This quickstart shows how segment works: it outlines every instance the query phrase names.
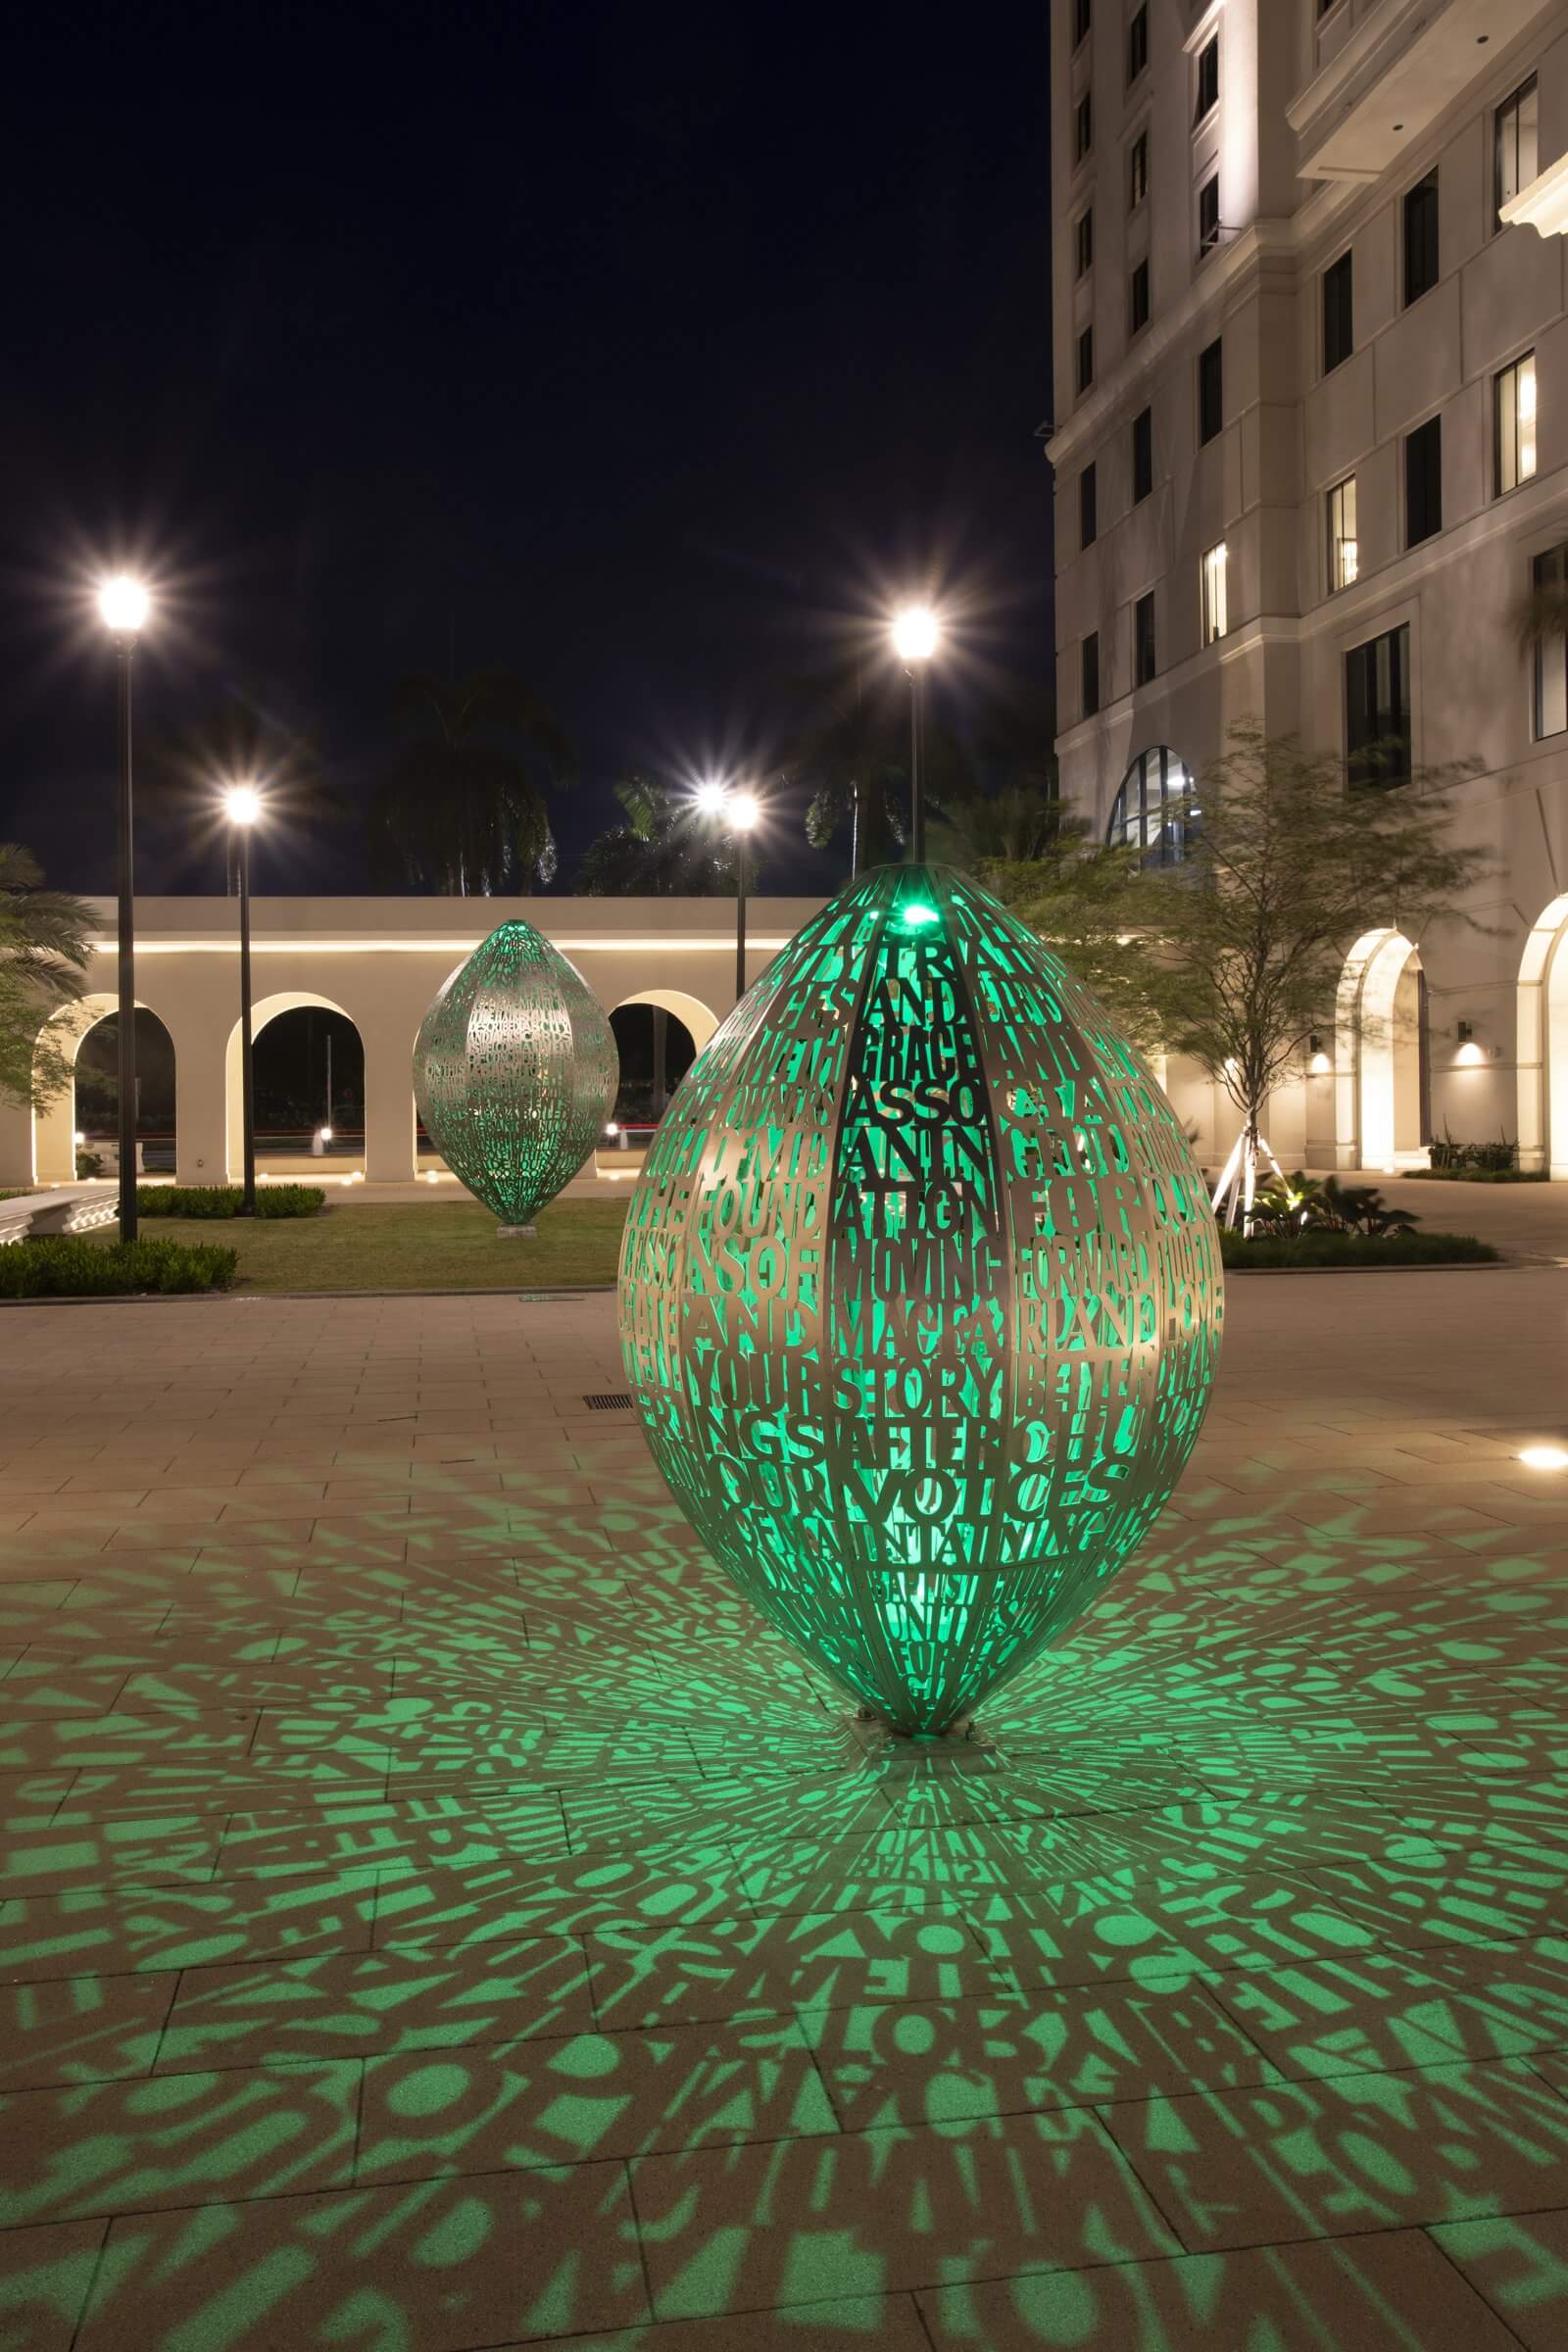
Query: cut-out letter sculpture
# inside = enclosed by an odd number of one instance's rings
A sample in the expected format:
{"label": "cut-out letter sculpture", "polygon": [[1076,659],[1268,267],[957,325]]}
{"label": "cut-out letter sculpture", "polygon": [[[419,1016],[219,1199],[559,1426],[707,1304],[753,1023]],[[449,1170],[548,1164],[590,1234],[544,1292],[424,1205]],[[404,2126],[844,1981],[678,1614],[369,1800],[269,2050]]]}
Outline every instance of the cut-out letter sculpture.
{"label": "cut-out letter sculpture", "polygon": [[981,888],[949,869],[888,866],[856,881],[798,934],[734,1010],[686,1077],[660,1125],[630,1203],[619,1274],[623,1359],[661,1472],[714,1557],[779,1627],[900,1733],[932,1737],[952,1726],[1083,1609],[1155,1519],[1193,1448],[1211,1385],[1223,1306],[1216,1226],[1180,1126],[1143,1062],[1059,960]]}
{"label": "cut-out letter sculpture", "polygon": [[610,1022],[576,968],[531,926],[519,920],[504,923],[488,937],[436,996],[422,1020],[414,1053],[414,1085],[418,1110],[429,1135],[463,1184],[511,1228],[524,1227],[581,1167],[602,1131],[615,1097],[619,1064]]}

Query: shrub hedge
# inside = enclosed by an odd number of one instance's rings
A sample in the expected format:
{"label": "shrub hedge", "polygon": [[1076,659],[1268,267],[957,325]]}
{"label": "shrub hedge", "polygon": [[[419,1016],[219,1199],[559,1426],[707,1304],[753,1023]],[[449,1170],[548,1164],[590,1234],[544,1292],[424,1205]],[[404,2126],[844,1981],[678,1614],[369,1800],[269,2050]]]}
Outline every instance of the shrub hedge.
{"label": "shrub hedge", "polygon": [[234,1278],[238,1253],[232,1249],[160,1239],[103,1245],[85,1236],[65,1236],[23,1241],[0,1249],[0,1298],[197,1293],[226,1288]]}
{"label": "shrub hedge", "polygon": [[1338,1232],[1306,1231],[1298,1235],[1248,1239],[1224,1228],[1220,1234],[1223,1260],[1227,1270],[1355,1267],[1498,1262],[1501,1252],[1473,1237],[1444,1233],[1399,1233],[1376,1237]]}
{"label": "shrub hedge", "polygon": [[[234,1218],[240,1214],[243,1199],[241,1186],[138,1186],[137,1196],[138,1211],[142,1216],[207,1220]],[[326,1195],[321,1187],[298,1184],[258,1186],[255,1212],[257,1219],[299,1217],[314,1214],[322,1207]]]}

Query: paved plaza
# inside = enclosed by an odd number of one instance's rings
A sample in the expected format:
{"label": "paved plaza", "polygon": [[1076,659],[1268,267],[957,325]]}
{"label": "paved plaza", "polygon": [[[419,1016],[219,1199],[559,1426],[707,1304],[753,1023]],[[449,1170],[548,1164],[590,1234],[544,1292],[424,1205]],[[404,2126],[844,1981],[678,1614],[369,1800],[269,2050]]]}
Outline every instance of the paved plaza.
{"label": "paved plaza", "polygon": [[623,1390],[609,1297],[188,1301],[0,1311],[0,1532],[6,1802],[2,2345],[181,2352],[454,2352],[557,2339],[689,2352],[1011,2352],[1018,2346],[1209,2352],[1562,2352],[1568,2321],[1568,1482],[1521,1466],[1520,1445],[1568,1433],[1564,1273],[1541,1264],[1480,1272],[1235,1279],[1218,1396],[1191,1470],[1152,1541],[1065,1643],[984,1709],[977,1740],[941,1753],[890,1746],[752,1614],[697,1551],[625,1411],[588,1403]]}

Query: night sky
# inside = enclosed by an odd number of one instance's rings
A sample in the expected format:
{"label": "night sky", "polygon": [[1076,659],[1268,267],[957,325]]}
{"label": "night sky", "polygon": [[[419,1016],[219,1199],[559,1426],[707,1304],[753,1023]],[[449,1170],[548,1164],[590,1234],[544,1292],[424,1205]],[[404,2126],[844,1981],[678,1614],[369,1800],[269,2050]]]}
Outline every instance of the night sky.
{"label": "night sky", "polygon": [[[34,848],[60,885],[101,891],[113,883],[112,662],[82,597],[93,571],[134,559],[164,587],[160,623],[140,657],[140,726],[173,729],[235,689],[315,729],[347,795],[363,793],[390,746],[389,689],[407,669],[507,665],[538,687],[578,744],[582,779],[553,809],[569,888],[574,855],[614,814],[610,786],[631,765],[681,772],[776,754],[789,682],[871,636],[869,618],[907,584],[950,597],[959,627],[944,707],[961,727],[999,678],[1051,681],[1051,481],[1035,430],[1050,412],[1046,9],[1038,4],[921,15],[881,7],[629,10],[574,7],[53,11],[10,36],[0,128],[7,210],[0,831]],[[261,889],[363,889],[359,837],[351,826],[260,849]],[[149,831],[137,879],[142,890],[214,887],[216,854]],[[795,810],[779,811],[766,886],[829,888],[839,862],[805,851]]]}

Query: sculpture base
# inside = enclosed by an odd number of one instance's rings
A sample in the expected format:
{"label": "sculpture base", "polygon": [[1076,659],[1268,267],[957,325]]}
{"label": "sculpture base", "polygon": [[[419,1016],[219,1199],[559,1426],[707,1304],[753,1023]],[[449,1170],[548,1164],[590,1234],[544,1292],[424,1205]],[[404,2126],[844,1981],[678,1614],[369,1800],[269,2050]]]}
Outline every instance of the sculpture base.
{"label": "sculpture base", "polygon": [[856,1739],[867,1753],[885,1758],[960,1757],[970,1763],[992,1756],[991,1743],[983,1737],[972,1714],[960,1717],[943,1733],[922,1735],[902,1732],[873,1707],[857,1706],[851,1719]]}
{"label": "sculpture base", "polygon": [[537,1228],[533,1225],[512,1225],[500,1224],[497,1229],[498,1239],[528,1239],[537,1238]]}

